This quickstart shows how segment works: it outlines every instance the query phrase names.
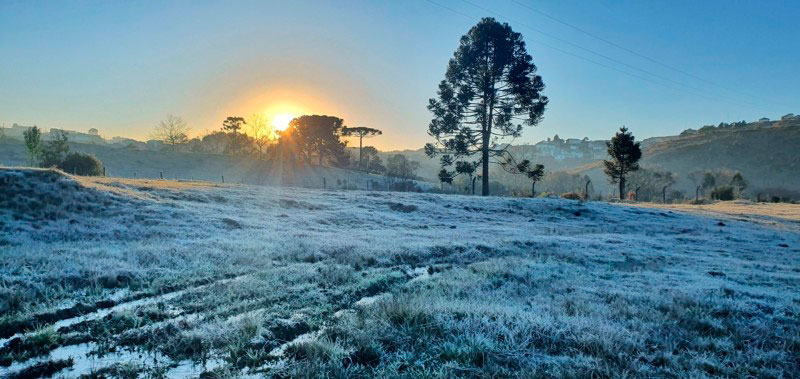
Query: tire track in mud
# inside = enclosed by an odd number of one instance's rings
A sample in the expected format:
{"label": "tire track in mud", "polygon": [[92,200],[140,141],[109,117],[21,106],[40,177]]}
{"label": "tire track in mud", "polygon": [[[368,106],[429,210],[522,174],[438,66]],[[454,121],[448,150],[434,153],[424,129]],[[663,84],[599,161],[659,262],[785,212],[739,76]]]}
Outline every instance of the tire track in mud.
{"label": "tire track in mud", "polygon": [[[55,320],[42,326],[51,328],[56,333],[65,331],[69,332],[76,326],[101,320],[111,314],[171,300],[187,294],[206,289],[213,286],[237,281],[253,274],[229,274],[217,279],[212,278],[195,281],[188,285],[164,287],[158,290],[157,295],[152,295],[152,292],[140,293],[118,301],[108,300],[99,301],[101,305],[93,308],[92,312],[75,315],[76,310],[87,309],[85,305],[78,305],[62,310],[37,315],[36,319]],[[69,349],[77,345],[94,344],[90,335],[76,338],[68,338],[62,346],[57,344],[46,349],[37,351],[35,355],[20,362],[8,361],[0,362],[0,378],[11,377],[37,365],[42,365],[49,361],[48,357],[51,352],[61,349]],[[37,330],[22,329],[10,337],[0,341],[0,358],[7,354],[24,353],[21,349],[25,349],[24,342],[36,334]],[[193,316],[184,314],[176,314],[171,317],[158,323]],[[60,333],[58,338],[63,338]]]}
{"label": "tire track in mud", "polygon": [[[150,351],[140,350],[138,345],[117,345],[109,352],[99,353],[92,351],[100,345],[92,340],[74,340],[50,350],[58,354],[44,353],[5,368],[0,367],[0,377],[13,376],[35,366],[66,359],[74,364],[62,371],[71,374],[87,374],[99,369],[111,367],[121,359],[137,362],[140,366],[153,368],[158,367],[166,368],[174,376],[198,375],[218,367],[226,367],[251,373],[257,373],[274,369],[274,364],[286,358],[282,355],[288,346],[305,340],[312,341],[323,333],[327,325],[343,315],[387,297],[394,289],[409,283],[428,278],[434,273],[446,272],[454,267],[453,262],[441,261],[441,256],[425,265],[402,263],[388,269],[401,275],[387,277],[385,281],[376,282],[349,294],[342,294],[330,300],[335,303],[342,300],[341,295],[352,300],[333,309],[320,328],[314,329],[303,320],[282,319],[283,323],[266,330],[275,338],[271,341],[251,341],[249,348],[266,353],[262,365],[252,366],[239,362],[229,362],[218,352],[210,352],[201,364],[191,359],[173,359],[156,350]],[[120,301],[114,306],[76,317],[60,319],[53,326],[56,331],[68,331],[81,323],[98,321],[115,312],[128,310],[173,299],[220,284],[226,284],[254,274],[231,275],[215,280],[204,280],[200,286],[182,286],[183,289],[130,301]],[[125,332],[145,329],[154,330],[184,318],[189,322],[201,318],[202,314],[198,312],[174,314],[168,318],[135,328],[128,328]],[[240,311],[248,313],[262,311],[264,307]],[[30,336],[32,332],[28,331],[14,337],[20,338]],[[472,256],[469,263],[482,260]],[[286,299],[280,299],[269,302],[282,301]]]}
{"label": "tire track in mud", "polygon": [[174,295],[173,297],[192,290],[211,285],[218,282],[231,280],[248,274],[229,274],[217,279],[211,278],[198,280],[184,285],[163,287],[155,291],[141,292],[119,300],[107,299],[98,301],[92,304],[80,303],[70,307],[34,315],[28,319],[19,321],[4,326],[0,331],[0,348],[4,347],[9,342],[16,337],[27,334],[34,329],[52,324],[58,328],[79,322],[82,317],[88,317],[93,314],[107,312],[103,316],[113,309],[126,306],[126,304],[141,302],[147,302],[151,299],[157,299]]}

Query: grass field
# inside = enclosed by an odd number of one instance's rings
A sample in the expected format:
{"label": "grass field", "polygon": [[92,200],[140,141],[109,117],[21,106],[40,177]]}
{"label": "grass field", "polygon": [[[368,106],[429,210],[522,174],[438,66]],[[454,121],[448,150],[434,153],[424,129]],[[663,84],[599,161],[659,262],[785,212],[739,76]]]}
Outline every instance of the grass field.
{"label": "grass field", "polygon": [[[172,181],[75,178],[44,170],[0,169],[0,376],[15,378],[52,375],[71,377],[219,377],[252,376],[295,377],[608,377],[797,376],[800,371],[800,236],[794,216],[778,217],[683,207],[669,209],[555,199],[489,198],[410,193],[322,190]],[[795,213],[794,207],[769,212]]]}

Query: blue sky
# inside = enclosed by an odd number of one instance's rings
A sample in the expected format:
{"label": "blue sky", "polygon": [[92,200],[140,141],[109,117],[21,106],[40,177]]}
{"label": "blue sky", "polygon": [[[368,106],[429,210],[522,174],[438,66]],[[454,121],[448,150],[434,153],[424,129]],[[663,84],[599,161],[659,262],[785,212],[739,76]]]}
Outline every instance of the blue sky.
{"label": "blue sky", "polygon": [[[382,1],[227,1],[47,2],[7,0],[0,2],[0,122],[84,130],[94,127],[107,137],[119,135],[145,139],[154,125],[168,113],[184,116],[195,134],[219,128],[225,116],[259,113],[311,113],[339,115],[350,125],[383,128],[385,134],[369,142],[383,149],[418,148],[430,139],[425,133],[430,116],[425,107],[435,92],[459,39],[482,16],[492,16],[521,32],[547,86],[545,93],[552,100],[541,125],[526,131],[520,142],[535,142],[550,136],[606,138],[624,123],[640,138],[672,134],[705,124],[780,116],[788,112],[800,113],[800,76],[797,69],[800,58],[800,30],[797,26],[800,1],[622,1],[434,0]],[[553,17],[636,53],[625,51],[558,22]]]}

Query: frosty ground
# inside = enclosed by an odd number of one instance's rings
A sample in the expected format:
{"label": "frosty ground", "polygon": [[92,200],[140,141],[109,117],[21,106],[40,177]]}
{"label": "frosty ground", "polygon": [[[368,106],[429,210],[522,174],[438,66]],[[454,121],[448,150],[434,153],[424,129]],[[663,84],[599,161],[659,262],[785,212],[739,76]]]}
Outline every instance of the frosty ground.
{"label": "frosty ground", "polygon": [[412,193],[320,190],[191,182],[74,178],[54,171],[0,168],[0,376],[134,377],[237,376],[427,377],[546,376],[730,376],[791,377],[800,372],[800,234],[795,205],[775,205],[786,211],[762,214],[753,219],[725,211],[693,213],[695,208],[668,209],[557,199],[490,198]]}

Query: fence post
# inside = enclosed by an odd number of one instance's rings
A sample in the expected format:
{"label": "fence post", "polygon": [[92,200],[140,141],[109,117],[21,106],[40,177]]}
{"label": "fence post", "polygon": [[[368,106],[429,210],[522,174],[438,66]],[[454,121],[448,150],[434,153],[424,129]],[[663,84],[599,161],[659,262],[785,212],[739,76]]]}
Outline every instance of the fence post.
{"label": "fence post", "polygon": [[326,179],[325,177],[321,178],[323,179],[323,189],[326,189]]}
{"label": "fence post", "polygon": [[225,183],[224,176],[224,175],[221,176],[222,180],[222,183]]}
{"label": "fence post", "polygon": [[136,176],[136,172],[133,173],[133,177],[135,180]]}
{"label": "fence post", "polygon": [[103,166],[103,177],[106,177],[106,168],[107,167]]}
{"label": "fence post", "polygon": [[163,171],[160,171],[160,179],[164,180],[163,179]]}

